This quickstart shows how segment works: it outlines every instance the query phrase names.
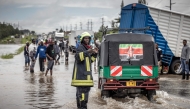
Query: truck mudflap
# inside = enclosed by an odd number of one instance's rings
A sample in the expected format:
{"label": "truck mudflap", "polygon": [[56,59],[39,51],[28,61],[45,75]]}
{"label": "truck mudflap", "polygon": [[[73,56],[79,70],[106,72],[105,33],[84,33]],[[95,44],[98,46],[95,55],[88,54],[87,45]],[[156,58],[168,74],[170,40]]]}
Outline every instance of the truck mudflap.
{"label": "truck mudflap", "polygon": [[103,90],[114,90],[123,89],[136,88],[140,89],[153,90],[159,89],[159,82],[158,84],[157,79],[153,79],[139,80],[120,80],[110,79],[106,79],[106,82],[103,83],[102,84],[100,79],[100,83],[98,83],[103,85],[102,89],[103,87]]}

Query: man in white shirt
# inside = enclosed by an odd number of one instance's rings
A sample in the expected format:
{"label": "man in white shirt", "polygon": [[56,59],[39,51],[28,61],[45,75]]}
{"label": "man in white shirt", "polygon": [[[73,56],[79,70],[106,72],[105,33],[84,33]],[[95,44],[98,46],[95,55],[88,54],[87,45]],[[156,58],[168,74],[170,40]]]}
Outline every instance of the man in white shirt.
{"label": "man in white shirt", "polygon": [[31,60],[30,63],[31,61],[30,68],[30,72],[33,73],[34,73],[35,57],[35,53],[36,54],[37,47],[35,43],[35,39],[32,39],[32,42],[29,47],[29,55]]}

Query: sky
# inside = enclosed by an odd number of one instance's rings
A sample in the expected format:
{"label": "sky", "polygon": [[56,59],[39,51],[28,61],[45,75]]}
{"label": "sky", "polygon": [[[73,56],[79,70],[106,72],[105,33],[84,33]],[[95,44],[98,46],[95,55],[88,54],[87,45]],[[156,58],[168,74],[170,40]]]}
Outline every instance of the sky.
{"label": "sky", "polygon": [[[62,28],[65,30],[71,30],[71,26],[72,26],[72,30],[76,28],[76,24],[77,25],[77,29],[81,29],[80,22],[82,23],[82,29],[87,29],[87,23],[88,21],[92,21],[92,27],[93,31],[98,31],[98,30],[101,25],[102,18],[104,18],[104,24],[109,26],[109,28],[111,24],[110,21],[118,17],[121,9],[120,7],[121,3],[122,0],[0,0],[0,22],[8,22],[14,24],[19,24],[20,29],[27,29],[36,31],[36,33],[46,33],[54,31],[57,27],[58,29]],[[190,15],[190,0],[172,0],[173,5],[172,6],[172,10]],[[147,0],[149,6],[166,9],[170,9],[169,8],[165,6],[169,6],[169,0]],[[124,5],[127,5],[133,3],[135,3],[139,0],[124,0]]]}

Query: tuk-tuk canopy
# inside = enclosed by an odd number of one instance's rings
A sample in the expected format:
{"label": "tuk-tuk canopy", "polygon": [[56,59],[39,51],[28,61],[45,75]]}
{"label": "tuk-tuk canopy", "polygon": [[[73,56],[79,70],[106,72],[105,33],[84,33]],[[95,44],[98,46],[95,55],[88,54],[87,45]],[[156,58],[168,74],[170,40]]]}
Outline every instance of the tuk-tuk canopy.
{"label": "tuk-tuk canopy", "polygon": [[104,38],[104,39],[101,44],[100,59],[100,66],[132,66],[151,65],[157,65],[157,57],[155,49],[155,45],[153,37],[149,35],[143,34],[124,33],[120,34],[116,34],[106,35]]}
{"label": "tuk-tuk canopy", "polygon": [[112,42],[154,42],[154,38],[152,36],[145,34],[140,34],[126,33],[122,33],[120,34],[113,34],[107,35],[103,38],[105,38],[104,41],[105,42],[109,41]]}

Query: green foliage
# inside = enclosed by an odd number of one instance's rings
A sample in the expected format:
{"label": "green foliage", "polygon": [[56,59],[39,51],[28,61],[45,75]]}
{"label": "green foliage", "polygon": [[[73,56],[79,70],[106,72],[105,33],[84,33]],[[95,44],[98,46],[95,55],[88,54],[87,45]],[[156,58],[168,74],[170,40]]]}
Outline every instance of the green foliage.
{"label": "green foliage", "polygon": [[70,37],[68,36],[64,36],[64,39],[68,39]]}
{"label": "green foliage", "polygon": [[4,54],[6,55],[1,55],[1,58],[4,59],[11,59],[15,56],[12,54]]}
{"label": "green foliage", "polygon": [[60,32],[64,32],[62,28],[58,31]]}
{"label": "green foliage", "polygon": [[17,55],[21,53],[23,50],[24,52],[24,47],[26,46],[23,46],[19,48],[15,53],[15,55]]}
{"label": "green foliage", "polygon": [[37,36],[31,35],[29,36],[25,36],[25,37],[21,39],[21,43],[24,44],[28,41],[31,42],[32,38],[37,38]]}
{"label": "green foliage", "polygon": [[2,22],[4,23],[0,23],[0,39],[2,39],[8,36],[15,35],[16,34],[20,34],[20,30],[19,32],[18,28],[14,29],[13,26],[8,23]]}
{"label": "green foliage", "polygon": [[0,40],[0,44],[7,44],[14,43],[14,40],[16,39],[12,38],[10,37],[12,36],[7,36],[9,37],[6,37]]}
{"label": "green foliage", "polygon": [[35,33],[35,31],[31,31],[31,34],[34,35]]}

